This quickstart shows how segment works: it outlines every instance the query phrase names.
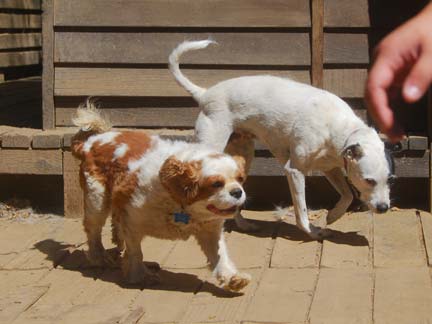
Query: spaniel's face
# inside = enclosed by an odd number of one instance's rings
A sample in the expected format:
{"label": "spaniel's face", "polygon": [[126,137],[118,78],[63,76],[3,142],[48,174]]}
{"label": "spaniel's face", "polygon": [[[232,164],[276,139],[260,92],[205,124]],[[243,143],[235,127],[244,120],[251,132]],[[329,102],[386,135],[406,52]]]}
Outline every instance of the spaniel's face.
{"label": "spaniel's face", "polygon": [[175,200],[191,211],[205,215],[223,217],[232,217],[236,212],[244,203],[246,198],[244,190],[242,186],[245,178],[244,167],[244,161],[242,158],[234,157],[224,154],[209,154],[198,160],[186,161],[181,161],[172,156],[166,160],[160,171],[160,178],[163,185]]}

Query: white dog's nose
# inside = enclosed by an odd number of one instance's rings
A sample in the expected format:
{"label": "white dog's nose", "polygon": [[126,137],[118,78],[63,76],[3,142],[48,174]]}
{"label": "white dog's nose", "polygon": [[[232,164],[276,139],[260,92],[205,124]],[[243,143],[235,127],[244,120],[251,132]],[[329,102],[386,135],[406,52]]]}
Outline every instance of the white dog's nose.
{"label": "white dog's nose", "polygon": [[378,213],[384,213],[388,210],[389,206],[385,203],[379,203],[378,205],[377,203],[376,209]]}
{"label": "white dog's nose", "polygon": [[240,199],[242,197],[243,193],[242,189],[238,188],[234,189],[230,191],[230,195],[237,199]]}

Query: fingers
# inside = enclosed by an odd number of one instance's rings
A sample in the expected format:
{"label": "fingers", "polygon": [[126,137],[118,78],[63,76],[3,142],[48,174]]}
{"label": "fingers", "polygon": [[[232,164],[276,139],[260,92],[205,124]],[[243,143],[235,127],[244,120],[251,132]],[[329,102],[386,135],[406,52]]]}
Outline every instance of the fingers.
{"label": "fingers", "polygon": [[432,50],[423,50],[419,58],[412,68],[405,81],[404,84],[402,93],[404,98],[408,103],[412,103],[420,99],[425,93],[430,85],[432,81]]}
{"label": "fingers", "polygon": [[388,90],[394,81],[395,77],[395,72],[392,67],[392,58],[385,54],[379,55],[371,71],[370,72],[366,87],[366,92],[365,97],[369,112],[381,131],[387,135],[391,141],[397,141],[401,139],[403,135],[403,132],[401,128],[397,123],[393,111],[389,105]]}

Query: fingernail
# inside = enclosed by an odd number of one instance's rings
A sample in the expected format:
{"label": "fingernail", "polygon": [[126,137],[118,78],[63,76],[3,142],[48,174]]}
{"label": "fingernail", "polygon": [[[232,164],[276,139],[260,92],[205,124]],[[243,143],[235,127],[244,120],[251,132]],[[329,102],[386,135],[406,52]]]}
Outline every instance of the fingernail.
{"label": "fingernail", "polygon": [[406,87],[405,92],[406,97],[407,97],[414,100],[418,99],[421,95],[420,90],[417,86],[413,85],[410,85]]}

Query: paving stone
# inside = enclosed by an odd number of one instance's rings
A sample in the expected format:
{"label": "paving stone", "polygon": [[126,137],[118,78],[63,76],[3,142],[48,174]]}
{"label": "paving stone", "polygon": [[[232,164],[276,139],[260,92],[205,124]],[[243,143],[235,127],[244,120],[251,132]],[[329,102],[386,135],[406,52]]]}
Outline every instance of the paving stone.
{"label": "paving stone", "polygon": [[432,214],[421,211],[417,212],[420,214],[422,225],[423,234],[424,238],[426,251],[427,251],[428,265],[432,265]]}
{"label": "paving stone", "polygon": [[412,323],[428,323],[432,322],[432,291],[430,274],[427,267],[414,267],[410,268],[376,269],[374,307],[374,323],[378,324],[385,323],[411,324]]}
{"label": "paving stone", "polygon": [[273,268],[309,268],[318,267],[319,261],[319,256],[321,249],[321,244],[315,240],[311,240],[308,235],[299,229],[295,224],[295,219],[291,217],[280,223],[276,240],[271,258],[271,262],[270,266]]}
{"label": "paving stone", "polygon": [[419,228],[419,224],[415,210],[405,210],[396,212],[374,215],[374,263],[376,267],[396,267],[422,265],[426,265],[426,261],[425,252],[421,242],[421,231]]}
{"label": "paving stone", "polygon": [[371,236],[372,224],[372,216],[370,212],[357,213],[347,214],[329,227],[333,232],[332,236],[324,240],[321,260],[321,266],[333,268],[356,267],[367,267],[372,265],[371,256],[372,234]]}
{"label": "paving stone", "polygon": [[202,284],[208,271],[199,269],[197,270],[161,270],[159,273],[162,280],[160,284],[143,290],[134,301],[132,307],[136,307],[141,306],[144,310],[144,314],[138,323],[165,323],[176,322],[182,317],[186,310],[194,295]]}
{"label": "paving stone", "polygon": [[217,287],[216,279],[210,279],[202,286],[200,290],[193,298],[188,308],[184,317],[182,318],[181,323],[232,323],[241,320],[246,309],[249,304],[255,290],[256,290],[262,269],[249,269],[244,271],[252,276],[252,281],[241,294],[235,294],[224,291]]}
{"label": "paving stone", "polygon": [[[164,240],[158,239],[151,237],[145,237],[141,244],[143,255],[144,261],[155,262],[162,264],[167,257],[174,248],[178,242],[176,241]],[[199,244],[194,242],[197,246]],[[201,255],[203,253],[200,251]]]}
{"label": "paving stone", "polygon": [[205,268],[207,265],[207,260],[204,254],[201,250],[195,238],[191,237],[186,241],[177,241],[175,246],[170,252],[166,259],[162,265],[163,268],[172,269],[194,269]]}
{"label": "paving stone", "polygon": [[317,269],[266,269],[256,291],[244,316],[244,321],[269,323],[273,322],[286,323],[300,323],[306,320],[308,311],[311,301],[317,274]]}
{"label": "paving stone", "polygon": [[367,269],[362,268],[358,269],[321,269],[320,272],[316,290],[310,313],[310,324],[330,323],[334,324],[361,323],[372,323],[372,304],[373,282],[373,275],[371,271]]}

